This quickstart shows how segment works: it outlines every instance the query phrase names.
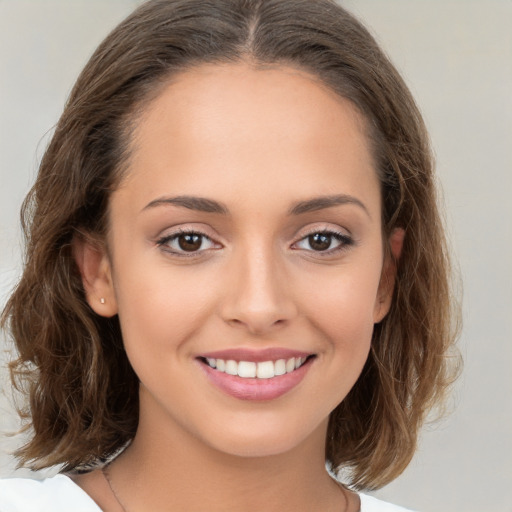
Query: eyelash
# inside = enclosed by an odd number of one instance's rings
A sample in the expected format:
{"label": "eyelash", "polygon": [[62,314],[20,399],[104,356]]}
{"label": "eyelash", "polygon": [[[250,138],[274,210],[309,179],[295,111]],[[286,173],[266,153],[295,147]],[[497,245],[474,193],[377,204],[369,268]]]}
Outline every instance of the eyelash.
{"label": "eyelash", "polygon": [[[199,231],[193,230],[180,229],[180,230],[172,234],[164,236],[156,241],[156,245],[166,251],[178,257],[189,258],[196,257],[207,249],[200,251],[191,251],[190,253],[173,250],[168,247],[168,244],[173,241],[177,241],[181,235],[195,235],[207,240],[214,244],[213,240],[207,235]],[[314,235],[324,235],[340,242],[339,246],[333,249],[329,249],[322,251],[308,251],[320,255],[321,257],[333,255],[346,249],[354,244],[354,240],[349,236],[343,233],[327,229],[314,230],[304,236],[297,242],[294,245],[305,240]]]}
{"label": "eyelash", "polygon": [[341,243],[338,246],[332,249],[328,249],[323,251],[310,251],[323,257],[325,255],[326,257],[343,251],[354,244],[354,240],[348,235],[337,231],[326,229],[320,230],[314,230],[302,237],[297,243],[301,242],[305,240],[314,235],[324,235]]}
{"label": "eyelash", "polygon": [[179,252],[168,247],[169,243],[175,240],[177,241],[180,236],[187,235],[195,235],[199,236],[202,240],[206,239],[213,243],[214,243],[212,239],[207,235],[199,231],[193,230],[180,229],[176,232],[172,234],[164,236],[157,240],[156,245],[161,248],[165,251],[174,255],[178,257],[189,258],[197,257],[200,251],[194,251],[189,253],[185,252]]}

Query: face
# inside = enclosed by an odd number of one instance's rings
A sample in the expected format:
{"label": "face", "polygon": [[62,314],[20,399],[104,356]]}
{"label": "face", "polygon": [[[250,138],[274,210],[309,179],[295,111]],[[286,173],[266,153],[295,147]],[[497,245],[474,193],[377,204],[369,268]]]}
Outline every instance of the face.
{"label": "face", "polygon": [[81,266],[90,305],[102,316],[119,315],[126,352],[140,380],[141,425],[160,424],[167,431],[191,437],[219,451],[246,456],[275,454],[289,450],[315,436],[324,440],[328,416],[354,385],[367,358],[374,324],[382,319],[389,307],[391,288],[379,284],[385,267],[380,211],[380,190],[361,117],[351,105],[304,72],[285,67],[257,69],[241,65],[204,65],[177,76],[144,111],[132,141],[132,155],[125,179],[110,200],[109,256],[85,250]]}

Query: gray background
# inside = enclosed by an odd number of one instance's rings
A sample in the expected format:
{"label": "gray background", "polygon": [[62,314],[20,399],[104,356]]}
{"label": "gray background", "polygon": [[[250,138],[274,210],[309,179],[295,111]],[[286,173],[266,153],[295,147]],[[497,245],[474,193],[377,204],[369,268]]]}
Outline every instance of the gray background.
{"label": "gray background", "polygon": [[[512,312],[512,198],[512,0],[349,0],[342,2],[367,23],[405,77],[425,115],[437,156],[439,175],[444,192],[451,241],[458,260],[464,288],[464,328],[460,344],[465,360],[464,374],[455,387],[450,405],[455,411],[440,423],[425,427],[417,455],[404,475],[379,493],[381,497],[421,511],[512,512],[512,371],[512,338],[508,320]],[[18,209],[33,179],[38,163],[70,88],[89,55],[109,30],[139,3],[135,0],[0,0],[0,305],[19,274],[21,241],[18,226]],[[7,452],[21,440],[4,438],[0,440],[0,477],[14,474],[14,462]],[[6,397],[0,398],[0,432],[16,428],[17,422]],[[0,374],[2,389],[8,390],[5,369]]]}

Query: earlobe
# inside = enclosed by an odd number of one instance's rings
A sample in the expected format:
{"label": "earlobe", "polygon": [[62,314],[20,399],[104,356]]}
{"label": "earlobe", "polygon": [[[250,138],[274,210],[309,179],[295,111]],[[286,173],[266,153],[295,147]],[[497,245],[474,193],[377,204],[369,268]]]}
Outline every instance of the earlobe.
{"label": "earlobe", "polygon": [[380,323],[390,310],[396,278],[397,263],[401,255],[405,234],[405,230],[401,228],[395,228],[392,232],[388,240],[388,249],[386,252],[378,291],[374,311],[374,323]]}
{"label": "earlobe", "polygon": [[111,265],[107,252],[100,244],[80,237],[75,237],[73,241],[73,254],[81,275],[83,285],[87,301],[91,308],[98,314],[105,317],[111,317],[118,313],[112,278]]}

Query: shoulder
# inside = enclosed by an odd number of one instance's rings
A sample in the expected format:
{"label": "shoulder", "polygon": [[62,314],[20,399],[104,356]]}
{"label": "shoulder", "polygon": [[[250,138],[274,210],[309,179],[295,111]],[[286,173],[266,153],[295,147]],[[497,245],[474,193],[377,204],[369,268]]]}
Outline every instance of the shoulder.
{"label": "shoulder", "polygon": [[86,493],[67,476],[59,474],[53,477],[42,480],[37,480],[21,478],[12,478],[0,479],[0,512],[49,512],[69,512],[71,504],[73,512],[101,512],[100,508]]}
{"label": "shoulder", "polygon": [[360,494],[361,506],[360,512],[413,512],[408,509],[385,502],[373,497],[364,494]]}

